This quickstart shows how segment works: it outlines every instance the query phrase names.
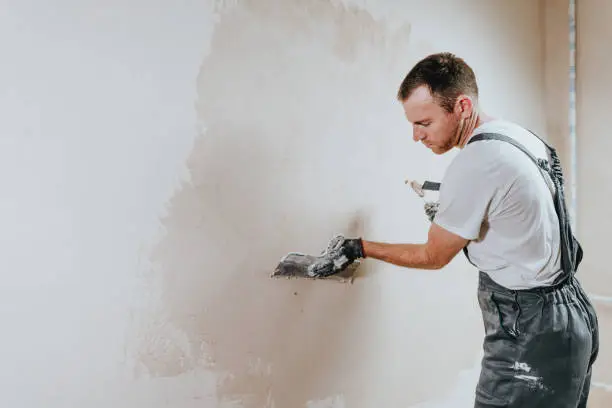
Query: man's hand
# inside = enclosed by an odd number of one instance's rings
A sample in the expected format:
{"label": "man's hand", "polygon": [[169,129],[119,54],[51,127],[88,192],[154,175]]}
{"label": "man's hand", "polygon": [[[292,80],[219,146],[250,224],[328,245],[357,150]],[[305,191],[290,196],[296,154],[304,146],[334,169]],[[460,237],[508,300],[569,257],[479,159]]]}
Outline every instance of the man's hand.
{"label": "man's hand", "polygon": [[333,265],[333,269],[331,274],[339,273],[345,270],[349,265],[353,264],[356,260],[364,257],[363,246],[363,242],[361,238],[356,238],[348,239],[342,238],[335,251],[329,251]]}
{"label": "man's hand", "polygon": [[425,213],[428,218],[430,222],[433,222],[436,215],[439,207],[439,203],[437,202],[426,202],[424,206]]}
{"label": "man's hand", "polygon": [[310,267],[309,274],[314,277],[325,277],[339,273],[343,271],[350,265],[354,263],[357,259],[364,257],[362,240],[359,238],[346,239],[342,235],[338,235],[331,239],[326,250],[322,254],[317,261]]}

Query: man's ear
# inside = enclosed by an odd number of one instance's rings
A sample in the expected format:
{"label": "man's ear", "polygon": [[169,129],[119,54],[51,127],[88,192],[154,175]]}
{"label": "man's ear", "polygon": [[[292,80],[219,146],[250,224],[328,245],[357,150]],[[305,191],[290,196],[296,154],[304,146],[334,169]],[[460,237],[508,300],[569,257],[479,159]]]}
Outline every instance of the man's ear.
{"label": "man's ear", "polygon": [[473,105],[472,99],[469,96],[461,94],[457,99],[457,102],[455,106],[456,112],[463,120],[468,119],[472,115]]}

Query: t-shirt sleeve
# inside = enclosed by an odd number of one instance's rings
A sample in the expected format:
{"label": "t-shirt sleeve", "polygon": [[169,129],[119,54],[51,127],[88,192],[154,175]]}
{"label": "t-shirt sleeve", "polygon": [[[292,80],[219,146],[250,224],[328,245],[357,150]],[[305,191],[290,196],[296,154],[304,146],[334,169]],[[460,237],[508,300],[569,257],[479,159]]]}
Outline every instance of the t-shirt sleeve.
{"label": "t-shirt sleeve", "polygon": [[496,187],[490,178],[491,170],[487,164],[487,157],[481,153],[477,154],[476,149],[469,149],[473,151],[465,151],[455,158],[447,170],[441,184],[439,198],[439,207],[433,222],[445,229],[466,239],[473,240],[479,238],[481,227],[487,217],[490,204],[496,191]]}

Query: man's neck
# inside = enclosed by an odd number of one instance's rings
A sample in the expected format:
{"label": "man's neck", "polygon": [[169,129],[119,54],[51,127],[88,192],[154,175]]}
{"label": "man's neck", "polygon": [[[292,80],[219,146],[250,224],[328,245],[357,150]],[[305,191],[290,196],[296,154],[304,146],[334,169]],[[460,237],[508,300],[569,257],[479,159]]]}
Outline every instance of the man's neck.
{"label": "man's neck", "polygon": [[467,142],[473,133],[475,129],[479,127],[486,122],[487,122],[493,119],[475,109],[470,117],[462,122],[458,128],[457,143],[457,147],[461,149],[467,144]]}

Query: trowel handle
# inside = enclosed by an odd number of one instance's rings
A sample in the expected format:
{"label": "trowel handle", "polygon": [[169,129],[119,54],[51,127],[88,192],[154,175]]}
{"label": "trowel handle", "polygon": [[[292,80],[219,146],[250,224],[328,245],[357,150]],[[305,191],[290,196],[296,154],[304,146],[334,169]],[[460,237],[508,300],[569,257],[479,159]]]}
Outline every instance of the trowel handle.
{"label": "trowel handle", "polygon": [[438,182],[426,181],[422,184],[419,183],[413,180],[406,179],[404,184],[409,184],[414,191],[421,197],[424,197],[425,194],[425,190],[439,191],[441,185],[442,184]]}
{"label": "trowel handle", "polygon": [[405,179],[405,184],[408,184],[416,193],[419,197],[424,197],[425,194],[423,190],[423,186],[414,180]]}

